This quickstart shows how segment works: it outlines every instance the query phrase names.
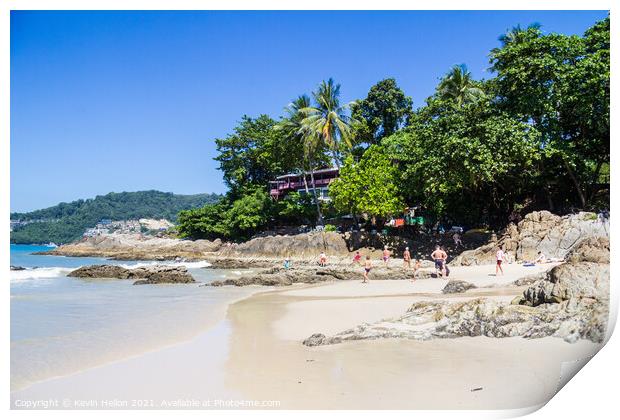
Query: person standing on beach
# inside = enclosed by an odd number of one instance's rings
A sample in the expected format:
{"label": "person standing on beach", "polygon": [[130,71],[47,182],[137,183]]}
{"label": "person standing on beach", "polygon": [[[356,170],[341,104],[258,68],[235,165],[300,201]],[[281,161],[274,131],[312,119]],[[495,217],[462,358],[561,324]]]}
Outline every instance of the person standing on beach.
{"label": "person standing on beach", "polygon": [[411,268],[411,255],[409,249],[409,247],[406,247],[404,252],[403,255],[403,262],[404,268]]}
{"label": "person standing on beach", "polygon": [[383,260],[384,264],[387,268],[388,265],[388,262],[391,255],[391,253],[389,250],[387,245],[384,246],[383,255]]}
{"label": "person standing on beach", "polygon": [[444,254],[439,245],[436,245],[434,250],[431,255],[431,257],[433,260],[435,264],[436,276],[442,275],[443,277],[443,267],[444,261],[443,256]]}
{"label": "person standing on beach", "polygon": [[366,256],[366,260],[364,266],[363,280],[362,283],[367,283],[369,280],[368,275],[372,268],[372,264],[370,256]]}
{"label": "person standing on beach", "polygon": [[327,258],[325,252],[321,252],[319,256],[319,264],[322,268],[323,267],[326,265]]}
{"label": "person standing on beach", "polygon": [[502,266],[502,262],[505,260],[506,256],[504,252],[502,247],[500,246],[497,251],[496,254],[496,277],[501,272],[502,277],[504,274]]}

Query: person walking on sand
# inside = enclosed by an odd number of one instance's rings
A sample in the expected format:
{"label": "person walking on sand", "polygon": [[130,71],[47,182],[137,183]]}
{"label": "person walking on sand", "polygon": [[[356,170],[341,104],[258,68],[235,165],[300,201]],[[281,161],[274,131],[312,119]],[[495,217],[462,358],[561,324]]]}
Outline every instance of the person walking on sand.
{"label": "person walking on sand", "polygon": [[366,260],[364,266],[363,280],[362,283],[367,283],[369,280],[368,275],[372,268],[372,264],[370,256],[366,256]]}
{"label": "person walking on sand", "polygon": [[411,268],[411,255],[409,249],[409,247],[406,247],[404,252],[403,255],[403,264],[404,268]]}
{"label": "person walking on sand", "polygon": [[353,263],[355,264],[362,265],[361,260],[361,255],[359,251],[356,251],[355,255],[353,259]]}
{"label": "person walking on sand", "polygon": [[442,275],[443,277],[443,266],[444,262],[443,255],[444,254],[439,245],[435,245],[435,250],[431,253],[431,257],[433,260],[435,264],[435,268],[436,274],[437,276]]}
{"label": "person walking on sand", "polygon": [[502,266],[502,262],[506,259],[506,255],[504,252],[502,247],[500,246],[497,251],[496,254],[496,277],[501,272],[502,277],[504,274]]}
{"label": "person walking on sand", "polygon": [[319,265],[322,267],[326,266],[327,258],[325,252],[321,252],[319,256]]}
{"label": "person walking on sand", "polygon": [[384,264],[387,268],[388,265],[388,262],[391,255],[391,253],[389,250],[387,245],[384,246],[383,255],[383,260]]}

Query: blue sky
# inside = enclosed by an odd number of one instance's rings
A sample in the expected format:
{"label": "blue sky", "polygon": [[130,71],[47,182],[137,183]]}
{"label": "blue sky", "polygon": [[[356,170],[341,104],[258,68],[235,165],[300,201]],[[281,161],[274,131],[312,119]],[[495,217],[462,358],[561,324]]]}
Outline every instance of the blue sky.
{"label": "blue sky", "polygon": [[488,51],[498,45],[498,36],[517,24],[541,23],[543,31],[580,35],[607,11],[386,12],[13,12],[11,19],[11,211],[26,211],[105,193],[151,189],[181,193],[226,192],[216,164],[214,138],[226,136],[242,115],[268,114],[277,118],[286,104],[297,95],[311,91],[321,80],[332,77],[342,85],[343,100],[348,101],[364,97],[374,82],[393,76],[418,108],[433,91],[440,77],[454,64],[466,63],[476,78],[488,77]]}

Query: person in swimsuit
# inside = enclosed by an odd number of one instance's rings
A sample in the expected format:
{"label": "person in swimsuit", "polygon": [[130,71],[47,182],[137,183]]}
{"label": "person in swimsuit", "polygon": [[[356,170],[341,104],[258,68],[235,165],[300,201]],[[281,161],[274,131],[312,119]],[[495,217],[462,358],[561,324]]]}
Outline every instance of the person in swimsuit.
{"label": "person in swimsuit", "polygon": [[439,276],[439,275],[443,275],[443,265],[444,261],[443,256],[444,254],[439,245],[435,245],[435,249],[431,255],[431,258],[434,260],[435,264],[436,275]]}
{"label": "person in swimsuit", "polygon": [[411,255],[409,249],[409,247],[406,247],[404,252],[403,255],[403,262],[404,268],[411,268]]}
{"label": "person in swimsuit", "polygon": [[387,244],[385,247],[384,245],[383,256],[383,261],[386,267],[388,266],[388,263],[391,253],[389,250]]}
{"label": "person in swimsuit", "polygon": [[326,265],[327,259],[326,254],[323,252],[321,252],[319,258],[319,264],[322,268],[323,267]]}
{"label": "person in swimsuit", "polygon": [[363,279],[362,283],[367,283],[369,280],[368,275],[372,268],[372,264],[370,256],[366,256],[366,259],[364,267]]}
{"label": "person in swimsuit", "polygon": [[356,251],[356,253],[353,259],[353,263],[361,266],[361,255],[359,251]]}
{"label": "person in swimsuit", "polygon": [[496,253],[496,275],[497,277],[501,271],[501,275],[505,275],[504,274],[502,266],[502,263],[505,259],[505,254],[501,246],[498,249]]}

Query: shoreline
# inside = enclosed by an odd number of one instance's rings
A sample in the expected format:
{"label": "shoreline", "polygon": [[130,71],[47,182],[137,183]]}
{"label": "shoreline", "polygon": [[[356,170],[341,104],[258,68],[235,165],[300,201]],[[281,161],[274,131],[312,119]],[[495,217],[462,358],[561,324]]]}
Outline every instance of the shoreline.
{"label": "shoreline", "polygon": [[[278,400],[283,408],[468,408],[525,409],[546,402],[556,391],[556,385],[560,382],[561,363],[584,359],[597,352],[601,345],[583,339],[572,345],[554,337],[536,339],[475,337],[443,338],[426,341],[395,339],[360,341],[314,347],[302,346],[301,341],[306,335],[319,329],[328,333],[335,333],[344,328],[397,315],[418,299],[471,299],[482,294],[508,301],[519,287],[475,289],[459,294],[438,296],[437,292],[445,280],[424,279],[412,284],[406,280],[378,280],[367,285],[351,280],[269,289],[258,287],[249,295],[227,304],[222,317],[201,333],[189,340],[69,375],[47,380],[10,393],[13,407],[17,399],[36,397],[42,399],[55,395],[76,400],[94,395],[104,398],[170,400],[176,397],[206,399],[211,397],[237,399]],[[509,398],[505,394],[506,387],[512,387],[514,396]],[[493,266],[482,266],[477,271],[489,271]],[[483,391],[471,391],[482,384]],[[122,385],[115,381],[122,377]]]}
{"label": "shoreline", "polygon": [[[84,373],[96,369],[139,358],[150,353],[162,351],[166,349],[171,348],[189,343],[218,326],[221,322],[225,320],[228,309],[230,305],[247,298],[255,294],[266,292],[269,288],[254,286],[237,290],[246,292],[241,296],[233,297],[231,300],[220,302],[211,308],[213,317],[208,319],[207,323],[201,326],[200,330],[187,331],[182,334],[173,341],[167,343],[164,339],[150,347],[131,351],[129,353],[104,361],[91,363],[87,366],[81,367],[59,375],[55,375],[42,379],[35,380],[24,385],[15,386],[11,384],[10,395],[26,391],[31,388],[51,381],[60,380]],[[196,285],[189,285],[186,287],[199,287]]]}

